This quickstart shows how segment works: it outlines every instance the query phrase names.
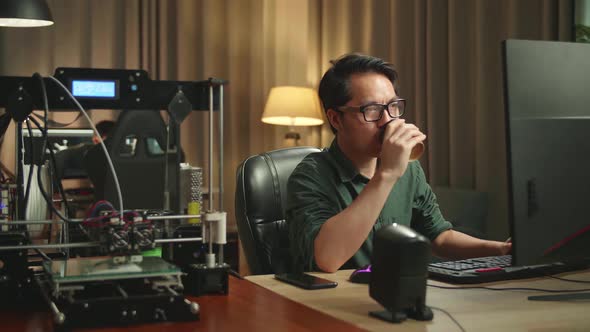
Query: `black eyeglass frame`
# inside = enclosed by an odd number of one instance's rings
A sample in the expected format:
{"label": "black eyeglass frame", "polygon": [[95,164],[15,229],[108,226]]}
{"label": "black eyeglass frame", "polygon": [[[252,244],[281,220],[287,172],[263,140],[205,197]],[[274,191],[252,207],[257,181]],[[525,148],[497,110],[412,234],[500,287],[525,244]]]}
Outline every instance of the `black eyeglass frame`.
{"label": "black eyeglass frame", "polygon": [[[387,111],[388,115],[392,118],[399,118],[405,114],[406,104],[406,99],[402,98],[398,98],[393,100],[387,104],[373,103],[361,106],[343,106],[335,108],[335,110],[342,113],[342,109],[353,110],[357,110],[363,114],[363,117],[366,122],[376,122],[380,120],[383,116],[383,111]],[[367,120],[365,111],[367,107],[371,107],[372,106],[380,106],[381,108],[378,119],[373,120]],[[390,108],[389,110],[390,105],[394,104],[399,105],[400,103],[404,106],[399,107],[400,111],[400,115],[394,116],[390,113]]]}

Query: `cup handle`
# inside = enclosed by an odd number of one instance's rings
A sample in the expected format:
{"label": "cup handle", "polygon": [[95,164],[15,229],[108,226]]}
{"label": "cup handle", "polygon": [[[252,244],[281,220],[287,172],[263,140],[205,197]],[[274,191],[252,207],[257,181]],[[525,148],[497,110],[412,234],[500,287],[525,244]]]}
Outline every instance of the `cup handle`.
{"label": "cup handle", "polygon": [[414,146],[411,151],[409,160],[412,161],[418,160],[422,155],[425,149],[425,146],[423,142],[420,142]]}

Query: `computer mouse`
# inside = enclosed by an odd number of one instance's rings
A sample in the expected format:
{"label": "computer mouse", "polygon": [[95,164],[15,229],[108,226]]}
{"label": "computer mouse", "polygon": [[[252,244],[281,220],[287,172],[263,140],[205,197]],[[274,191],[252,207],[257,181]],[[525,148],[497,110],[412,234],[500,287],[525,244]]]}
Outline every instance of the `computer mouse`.
{"label": "computer mouse", "polygon": [[353,271],[349,278],[350,281],[354,283],[368,284],[370,281],[371,269],[371,265],[367,265],[359,269],[357,269]]}

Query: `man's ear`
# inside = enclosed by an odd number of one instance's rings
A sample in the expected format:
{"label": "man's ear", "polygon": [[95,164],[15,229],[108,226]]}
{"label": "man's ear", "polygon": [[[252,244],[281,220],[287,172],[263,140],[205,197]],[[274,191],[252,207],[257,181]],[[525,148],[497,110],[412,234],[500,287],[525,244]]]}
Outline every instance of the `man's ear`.
{"label": "man's ear", "polygon": [[328,109],[326,113],[327,118],[333,128],[334,128],[338,131],[340,130],[342,126],[341,122],[342,120],[341,113],[336,111],[332,109]]}

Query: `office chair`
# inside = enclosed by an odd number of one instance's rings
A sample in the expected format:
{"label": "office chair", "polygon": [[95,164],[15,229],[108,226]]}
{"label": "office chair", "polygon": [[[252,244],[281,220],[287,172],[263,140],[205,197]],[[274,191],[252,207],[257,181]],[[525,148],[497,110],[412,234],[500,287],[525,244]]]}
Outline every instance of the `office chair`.
{"label": "office chair", "polygon": [[484,192],[446,187],[438,186],[434,186],[432,189],[436,196],[441,211],[444,217],[452,223],[455,229],[472,236],[485,239],[486,237],[485,225],[488,212],[488,194]]}
{"label": "office chair", "polygon": [[292,260],[289,251],[288,228],[285,221],[286,188],[288,179],[294,169],[304,157],[311,153],[321,151],[312,147],[295,147],[277,150],[249,157],[239,165],[237,172],[237,182],[235,198],[235,211],[239,237],[249,266],[252,274],[265,274],[289,272],[292,268]]}
{"label": "office chair", "polygon": [[[178,166],[174,155],[165,156],[166,136],[166,126],[159,112],[152,110],[127,110],[122,112],[110,134],[104,141],[118,176],[123,197],[124,209],[162,209],[164,205],[164,180],[165,162],[168,162],[169,183],[171,208],[175,208],[176,196],[176,177],[178,173]],[[95,194],[95,200],[109,200],[117,209],[119,207],[115,184],[103,151],[100,145],[95,145],[86,154],[84,161],[84,166],[94,186]],[[169,139],[173,140],[172,132]],[[145,190],[147,184],[149,190]]]}

